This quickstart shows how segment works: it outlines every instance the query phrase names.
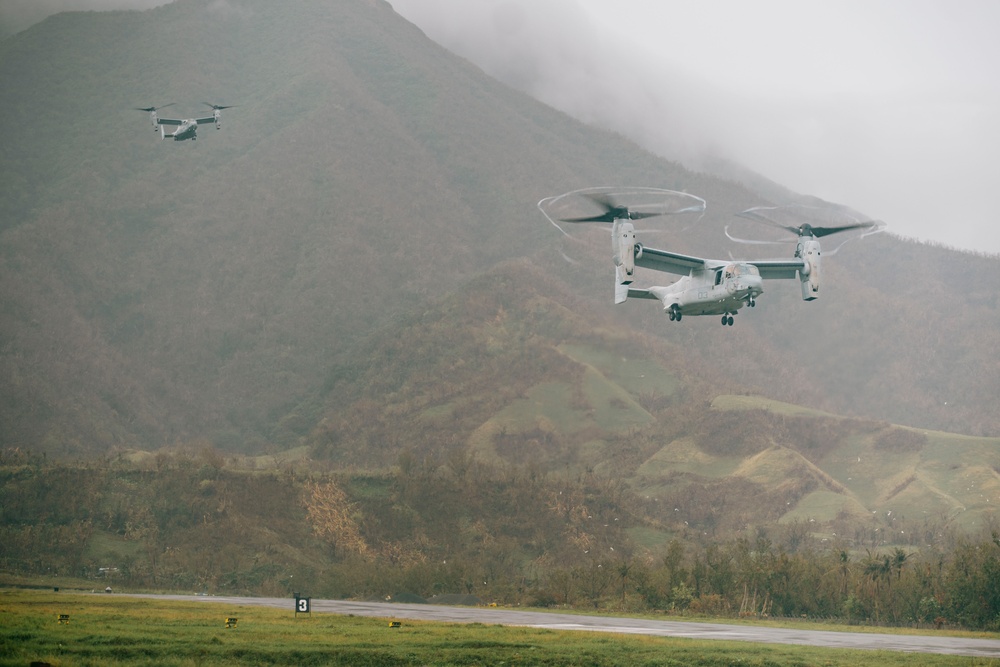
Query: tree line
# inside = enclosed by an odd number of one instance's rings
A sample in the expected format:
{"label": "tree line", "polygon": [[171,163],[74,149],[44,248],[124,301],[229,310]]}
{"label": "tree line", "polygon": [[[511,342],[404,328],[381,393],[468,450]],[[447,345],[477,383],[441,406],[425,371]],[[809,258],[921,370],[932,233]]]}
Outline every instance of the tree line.
{"label": "tree line", "polygon": [[314,597],[381,599],[404,594],[426,598],[450,594],[472,595],[487,603],[733,617],[809,617],[875,624],[939,626],[944,624],[1000,631],[1000,531],[988,529],[979,536],[947,531],[932,545],[817,541],[799,527],[764,525],[709,536],[681,530],[622,483],[587,472],[571,478],[515,466],[486,465],[458,452],[443,460],[402,460],[391,472],[322,471],[316,462],[274,470],[243,470],[213,451],[173,453],[136,463],[120,460],[94,464],[56,464],[7,450],[0,461],[0,573],[25,577],[53,575],[139,589],[281,596],[304,590]]}

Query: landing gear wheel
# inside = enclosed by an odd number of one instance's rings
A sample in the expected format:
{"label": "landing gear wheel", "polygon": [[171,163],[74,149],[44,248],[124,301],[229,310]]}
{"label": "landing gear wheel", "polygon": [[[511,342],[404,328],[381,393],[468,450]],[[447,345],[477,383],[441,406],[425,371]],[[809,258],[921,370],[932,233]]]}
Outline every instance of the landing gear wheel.
{"label": "landing gear wheel", "polygon": [[668,310],[668,314],[671,321],[675,321],[680,322],[682,318],[682,314],[677,304],[672,304]]}
{"label": "landing gear wheel", "polygon": [[734,324],[734,318],[731,316],[729,316],[727,322],[728,326],[733,326]]}
{"label": "landing gear wheel", "polygon": [[721,324],[724,326],[733,326],[734,322],[734,318],[730,315],[723,315],[721,319]]}

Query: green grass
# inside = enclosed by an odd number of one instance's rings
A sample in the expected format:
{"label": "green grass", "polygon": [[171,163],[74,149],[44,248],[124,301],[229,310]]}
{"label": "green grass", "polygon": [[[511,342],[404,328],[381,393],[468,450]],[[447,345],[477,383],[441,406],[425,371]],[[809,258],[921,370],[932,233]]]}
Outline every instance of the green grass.
{"label": "green grass", "polygon": [[511,432],[522,432],[538,427],[560,432],[573,433],[589,422],[584,410],[570,407],[572,396],[572,388],[565,382],[545,382],[531,388],[527,393],[526,398],[516,400],[499,412],[493,420]]}
{"label": "green grass", "polygon": [[[477,624],[453,624],[405,621],[399,629],[388,628],[388,620],[316,613],[295,618],[290,610],[232,606],[208,602],[174,602],[114,596],[0,591],[0,667],[46,662],[57,667],[72,665],[449,665],[763,665],[779,667],[786,665],[867,666],[889,667],[914,664],[914,654],[619,635],[587,632],[567,632]],[[993,665],[997,662],[965,657],[921,655],[917,661],[924,666]],[[226,617],[238,617],[237,627],[225,628]],[[69,614],[69,624],[58,623],[59,614]]]}
{"label": "green grass", "polygon": [[[924,436],[925,441],[911,449],[893,450],[880,447],[877,440],[881,427],[868,433],[849,435],[829,451],[816,465],[846,488],[848,492],[840,494],[823,491],[803,498],[781,521],[807,520],[828,521],[845,512],[858,516],[867,512],[893,513],[911,520],[945,517],[956,527],[968,533],[980,530],[987,525],[1000,502],[1000,439],[969,436],[895,426]],[[756,396],[722,395],[712,400],[713,409],[726,411],[762,409],[780,415],[806,417],[835,417],[830,414]],[[647,468],[657,464],[657,458],[670,459],[662,453],[647,462]],[[717,475],[701,472],[700,474],[712,477]]]}
{"label": "green grass", "polygon": [[820,522],[831,521],[844,514],[848,514],[857,517],[863,517],[867,519],[869,512],[855,500],[846,495],[825,490],[821,490],[808,494],[797,503],[795,507],[780,518],[779,523],[786,523],[813,519]]}
{"label": "green grass", "polygon": [[142,543],[136,540],[128,540],[121,536],[104,531],[95,529],[88,542],[85,554],[87,558],[98,560],[108,557],[113,554],[114,562],[118,562],[123,555],[134,557],[142,553]]}
{"label": "green grass", "polygon": [[649,527],[638,526],[627,529],[627,534],[634,540],[636,544],[644,548],[652,550],[665,547],[674,536],[673,534],[667,531]]}
{"label": "green grass", "polygon": [[839,416],[829,413],[784,402],[753,395],[719,395],[712,400],[711,407],[717,410],[766,410],[780,415],[791,416],[806,416],[840,418]]}
{"label": "green grass", "polygon": [[708,478],[723,478],[733,473],[742,462],[742,458],[735,456],[716,456],[703,451],[693,438],[682,438],[668,443],[654,454],[638,468],[637,473],[640,477],[656,477],[664,473],[679,472],[696,474]]}
{"label": "green grass", "polygon": [[676,376],[650,360],[647,356],[641,354],[631,358],[623,357],[611,350],[591,346],[567,344],[558,345],[559,350],[579,363],[591,367],[610,380],[636,395],[646,393],[667,396],[671,396],[681,387],[681,382]]}

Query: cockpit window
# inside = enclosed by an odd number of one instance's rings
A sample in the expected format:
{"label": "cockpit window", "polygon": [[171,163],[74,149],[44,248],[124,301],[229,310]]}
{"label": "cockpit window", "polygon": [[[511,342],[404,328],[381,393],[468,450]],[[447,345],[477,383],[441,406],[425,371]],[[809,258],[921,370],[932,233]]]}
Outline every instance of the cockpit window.
{"label": "cockpit window", "polygon": [[731,277],[743,275],[759,275],[759,271],[757,267],[751,264],[740,263],[742,264],[734,264],[726,267],[726,273],[727,277]]}

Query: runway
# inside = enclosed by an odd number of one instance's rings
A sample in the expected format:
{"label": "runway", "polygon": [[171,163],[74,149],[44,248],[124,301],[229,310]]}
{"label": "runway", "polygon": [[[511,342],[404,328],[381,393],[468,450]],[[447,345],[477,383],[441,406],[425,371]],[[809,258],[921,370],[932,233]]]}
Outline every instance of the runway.
{"label": "runway", "polygon": [[[1000,659],[1000,640],[924,635],[911,635],[788,629],[742,625],[581,615],[500,608],[456,607],[436,605],[345,601],[311,599],[311,612],[384,618],[390,620],[420,620],[447,623],[475,623],[530,627],[554,630],[602,632],[711,640],[800,645],[820,647],[954,655]],[[204,602],[214,604],[284,608],[294,613],[294,600],[290,598],[254,598],[219,596],[173,595],[144,595],[130,597]]]}

